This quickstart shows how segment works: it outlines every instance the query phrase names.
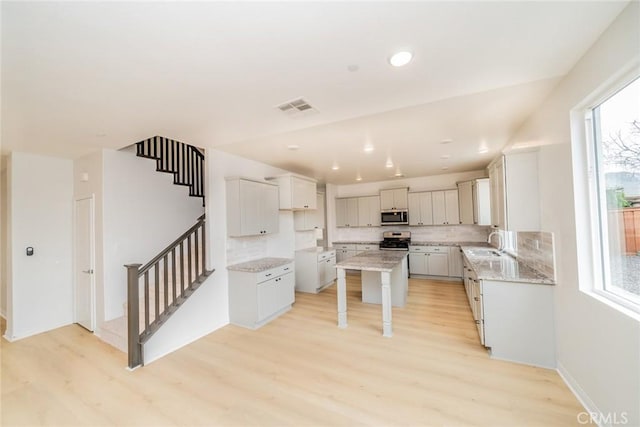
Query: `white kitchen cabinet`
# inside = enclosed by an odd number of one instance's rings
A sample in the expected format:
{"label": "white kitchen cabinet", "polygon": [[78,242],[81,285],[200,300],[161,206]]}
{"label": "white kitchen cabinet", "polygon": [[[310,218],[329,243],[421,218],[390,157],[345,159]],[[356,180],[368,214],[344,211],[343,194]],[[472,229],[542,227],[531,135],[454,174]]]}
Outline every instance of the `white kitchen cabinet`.
{"label": "white kitchen cabinet", "polygon": [[481,179],[477,179],[473,181],[472,190],[473,212],[473,223],[477,225],[491,225],[491,210],[490,183],[488,178],[483,178]]}
{"label": "white kitchen cabinet", "polygon": [[336,198],[336,227],[354,227],[358,226],[358,198]]}
{"label": "white kitchen cabinet", "polygon": [[336,262],[340,262],[357,254],[356,244],[334,244],[336,251]]}
{"label": "white kitchen cabinet", "polygon": [[358,226],[365,227],[373,227],[380,226],[380,221],[381,217],[380,212],[380,196],[366,196],[364,197],[358,197]]}
{"label": "white kitchen cabinet", "polygon": [[460,248],[456,246],[451,246],[453,247],[449,247],[449,257],[448,259],[449,277],[463,277],[463,257]]}
{"label": "white kitchen cabinet", "polygon": [[433,215],[432,196],[432,192],[416,192],[414,193],[408,193],[408,207],[409,225],[414,226],[433,225]]}
{"label": "white kitchen cabinet", "polygon": [[313,210],[308,210],[294,211],[294,226],[296,231],[304,231],[324,228],[324,194],[320,193],[317,193],[316,202],[317,209]]}
{"label": "white kitchen cabinet", "polygon": [[458,189],[454,190],[432,191],[433,221],[433,225],[451,225],[460,223],[459,217],[458,198]]}
{"label": "white kitchen cabinet", "polygon": [[277,233],[279,228],[279,217],[278,186],[271,183],[245,178],[234,177],[226,179],[226,190],[227,232],[230,237],[236,237]]}
{"label": "white kitchen cabinet", "polygon": [[279,209],[284,210],[294,210],[317,209],[317,202],[316,198],[317,190],[316,180],[296,174],[286,174],[266,179],[276,182],[280,189],[279,194]]}
{"label": "white kitchen cabinet", "polygon": [[252,329],[257,329],[290,309],[295,299],[294,287],[295,283],[294,264],[290,263],[260,272],[239,271],[229,270],[229,314],[231,323],[237,325]]}
{"label": "white kitchen cabinet", "polygon": [[491,225],[490,212],[491,214],[490,203],[491,203],[489,186],[490,186],[488,177],[469,181],[459,182],[458,187],[459,208],[461,225],[462,224]]}
{"label": "white kitchen cabinet", "polygon": [[381,190],[380,193],[380,210],[403,210],[408,209],[408,188],[399,188],[395,189]]}
{"label": "white kitchen cabinet", "polygon": [[445,246],[418,246],[411,245],[409,249],[409,270],[412,275],[447,276],[449,276],[449,247]]}
{"label": "white kitchen cabinet", "polygon": [[358,254],[369,251],[378,251],[379,249],[379,244],[356,244],[356,254]]}
{"label": "white kitchen cabinet", "polygon": [[466,181],[457,183],[459,200],[460,222],[462,224],[474,224],[473,194],[473,181]]}
{"label": "white kitchen cabinet", "polygon": [[538,151],[511,153],[501,156],[493,161],[488,168],[490,179],[491,207],[491,225],[504,230],[515,231],[536,231],[540,229],[540,211],[538,177]]}
{"label": "white kitchen cabinet", "polygon": [[336,278],[336,249],[325,250],[313,248],[296,251],[295,259],[296,265],[295,271],[296,280],[295,289],[300,292],[317,293],[329,285],[333,283]]}

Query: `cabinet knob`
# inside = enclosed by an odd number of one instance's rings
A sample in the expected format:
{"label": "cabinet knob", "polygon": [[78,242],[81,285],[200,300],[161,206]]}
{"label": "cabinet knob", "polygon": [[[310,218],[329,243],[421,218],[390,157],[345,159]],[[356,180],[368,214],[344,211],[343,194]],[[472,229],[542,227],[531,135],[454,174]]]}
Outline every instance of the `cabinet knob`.
{"label": "cabinet knob", "polygon": [[477,324],[480,324],[480,320],[475,320],[476,325]]}
{"label": "cabinet knob", "polygon": [[476,301],[479,301],[479,298],[478,297],[474,297],[475,302]]}

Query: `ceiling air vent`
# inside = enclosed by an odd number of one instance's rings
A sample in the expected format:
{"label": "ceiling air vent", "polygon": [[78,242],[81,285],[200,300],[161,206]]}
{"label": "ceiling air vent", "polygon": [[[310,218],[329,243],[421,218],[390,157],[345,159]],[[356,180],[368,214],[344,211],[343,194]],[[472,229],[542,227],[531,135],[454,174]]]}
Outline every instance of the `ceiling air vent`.
{"label": "ceiling air vent", "polygon": [[301,98],[297,98],[299,99],[292,100],[279,105],[275,107],[287,115],[292,117],[299,116],[303,114],[306,115],[312,112],[317,112],[317,110],[313,107],[305,100]]}

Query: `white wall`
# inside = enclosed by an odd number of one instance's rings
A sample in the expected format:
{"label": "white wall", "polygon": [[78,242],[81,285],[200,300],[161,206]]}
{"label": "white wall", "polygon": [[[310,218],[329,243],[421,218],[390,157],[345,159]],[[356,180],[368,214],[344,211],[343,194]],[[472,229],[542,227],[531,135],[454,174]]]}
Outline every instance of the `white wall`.
{"label": "white wall", "polygon": [[106,321],[122,316],[124,312],[123,304],[126,300],[126,273],[125,264],[146,263],[193,225],[204,212],[201,198],[189,197],[188,187],[173,185],[173,176],[168,173],[157,172],[154,160],[137,157],[134,150],[113,151],[103,150],[103,239],[104,261],[104,320]]}
{"label": "white wall", "polygon": [[[74,175],[73,179],[74,187],[74,200],[90,197],[94,197],[95,262],[93,268],[94,270],[96,310],[96,335],[101,336],[100,326],[105,321],[104,286],[104,280],[105,272],[104,265],[103,236],[104,232],[103,223],[103,151],[101,150],[74,160]],[[81,175],[86,174],[87,180],[83,181]]]}
{"label": "white wall", "polygon": [[296,244],[292,211],[280,211],[279,234],[239,238],[228,238],[226,230],[226,176],[242,176],[256,179],[286,173],[286,171],[210,148],[206,151],[207,165],[207,207],[208,249],[209,267],[216,270],[194,294],[145,345],[144,352],[145,364],[150,362],[229,323],[228,302],[228,280],[227,265],[263,257],[280,257],[293,258]]}
{"label": "white wall", "polygon": [[450,189],[457,189],[456,182],[486,177],[486,170],[458,173],[453,173],[430,176],[358,184],[342,185],[327,185],[327,209],[329,236],[329,242],[344,241],[381,241],[383,231],[411,231],[413,241],[460,241],[475,242],[487,240],[487,227],[471,225],[442,226],[406,227],[399,226],[344,228],[337,228],[335,220],[335,197],[350,197],[378,195],[381,189],[408,187],[410,192]]}
{"label": "white wall", "polygon": [[7,293],[8,271],[7,273],[8,264],[7,259],[9,246],[8,233],[8,223],[7,219],[8,209],[8,176],[6,167],[3,161],[3,168],[0,174],[0,315],[6,319],[7,315]]}
{"label": "white wall", "polygon": [[[580,291],[577,252],[576,210],[574,206],[574,188],[572,180],[572,153],[569,115],[571,111],[604,83],[625,67],[640,54],[640,12],[638,2],[632,2],[570,72],[532,117],[527,120],[511,143],[537,142],[543,145],[540,152],[539,163],[540,177],[541,229],[555,233],[558,284],[555,289],[557,356],[559,370],[590,410],[601,411],[604,415],[617,413],[618,421],[624,411],[630,425],[640,425],[640,323]],[[586,204],[578,209],[587,209]],[[578,210],[578,216],[585,213]]]}
{"label": "white wall", "polygon": [[[72,254],[72,186],[73,166],[70,160],[23,153],[13,152],[9,160],[9,229],[12,258],[8,294],[8,314],[6,336],[9,340],[22,338],[72,323],[73,319]],[[29,246],[34,247],[34,256],[26,256],[25,248]]]}

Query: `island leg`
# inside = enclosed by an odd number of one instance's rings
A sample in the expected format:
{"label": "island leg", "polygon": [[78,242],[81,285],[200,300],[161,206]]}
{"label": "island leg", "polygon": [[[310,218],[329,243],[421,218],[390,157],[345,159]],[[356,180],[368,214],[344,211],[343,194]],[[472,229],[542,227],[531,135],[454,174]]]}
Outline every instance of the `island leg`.
{"label": "island leg", "polygon": [[383,327],[383,337],[392,337],[392,312],[391,295],[390,282],[391,276],[390,272],[381,272],[382,307]]}
{"label": "island leg", "polygon": [[347,306],[346,283],[346,279],[345,270],[342,268],[337,268],[337,294],[338,316],[338,328],[347,328]]}

